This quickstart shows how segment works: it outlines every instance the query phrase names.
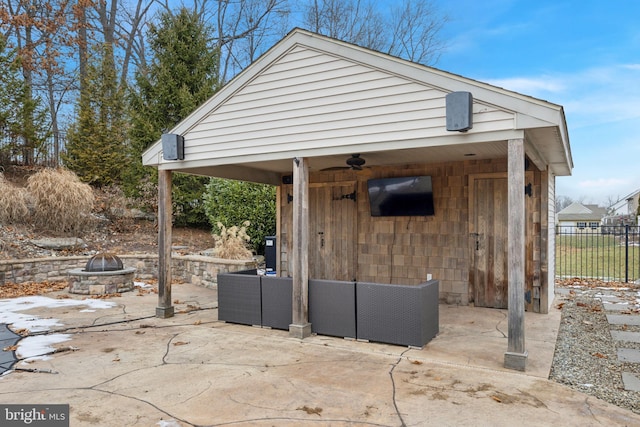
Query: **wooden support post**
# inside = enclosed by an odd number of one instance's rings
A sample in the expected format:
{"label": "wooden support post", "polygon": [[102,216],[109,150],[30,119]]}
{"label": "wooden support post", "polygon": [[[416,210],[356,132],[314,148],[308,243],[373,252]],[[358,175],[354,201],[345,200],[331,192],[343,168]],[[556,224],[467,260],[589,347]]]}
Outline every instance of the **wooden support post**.
{"label": "wooden support post", "polygon": [[173,317],[174,313],[174,307],[172,306],[171,289],[172,274],[171,269],[172,222],[172,172],[169,170],[158,170],[158,249],[159,253],[158,268],[158,306],[156,309],[156,317],[163,318]]}
{"label": "wooden support post", "polygon": [[505,354],[504,365],[507,368],[524,371],[526,366],[527,354],[525,347],[524,306],[525,252],[525,176],[524,163],[525,159],[523,139],[513,139],[508,141],[508,277],[508,348]]}
{"label": "wooden support post", "polygon": [[309,276],[308,255],[309,233],[309,189],[308,160],[304,158],[295,158],[293,162],[293,219],[292,254],[293,258],[292,273],[293,288],[292,303],[292,319],[293,323],[289,326],[290,336],[302,339],[311,335],[311,325],[308,320],[308,282]]}

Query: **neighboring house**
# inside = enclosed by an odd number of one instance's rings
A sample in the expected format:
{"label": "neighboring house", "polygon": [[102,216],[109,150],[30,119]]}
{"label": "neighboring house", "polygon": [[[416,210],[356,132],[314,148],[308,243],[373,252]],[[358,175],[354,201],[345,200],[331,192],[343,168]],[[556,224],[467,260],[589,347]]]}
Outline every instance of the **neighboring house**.
{"label": "neighboring house", "polygon": [[637,216],[640,196],[640,188],[634,192],[622,198],[616,202],[612,204],[609,208],[609,216],[615,217],[616,216],[626,215]]}
{"label": "neighboring house", "polygon": [[578,202],[574,202],[557,213],[557,222],[558,230],[559,234],[589,231],[599,232],[601,222],[607,213],[607,209],[593,204],[582,204]]}
{"label": "neighboring house", "polygon": [[[269,184],[277,187],[277,275],[292,277],[293,290],[291,335],[302,339],[310,334],[308,284],[310,279],[322,279],[416,285],[432,277],[440,282],[440,302],[508,309],[509,332],[505,366],[517,368],[528,355],[524,348],[524,311],[548,313],[554,299],[555,177],[571,175],[573,163],[563,106],[302,30],[295,29],[142,154],[143,164],[159,169],[159,306],[156,310],[157,317],[172,317],[171,280],[171,183],[173,171]],[[372,185],[373,181],[414,178],[425,186],[401,184]],[[408,208],[420,200],[426,202],[420,215]],[[382,192],[385,206],[374,206]]]}

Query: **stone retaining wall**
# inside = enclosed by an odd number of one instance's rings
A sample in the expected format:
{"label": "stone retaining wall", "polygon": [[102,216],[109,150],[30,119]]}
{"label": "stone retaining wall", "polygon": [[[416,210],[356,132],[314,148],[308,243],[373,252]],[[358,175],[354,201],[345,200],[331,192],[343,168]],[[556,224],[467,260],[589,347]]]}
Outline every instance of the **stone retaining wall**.
{"label": "stone retaining wall", "polygon": [[[47,281],[51,282],[64,281],[68,280],[68,271],[79,268],[84,268],[89,256],[63,256],[14,260],[0,260],[0,286],[6,283],[19,283]],[[172,255],[172,275],[174,280],[183,280],[190,283],[207,287],[217,287],[217,273],[241,271],[246,269],[257,268],[254,260],[232,260],[196,255]],[[151,279],[157,279],[158,271],[158,254],[137,254],[135,255],[117,255],[122,259],[124,266],[136,268],[135,277],[140,280]]]}

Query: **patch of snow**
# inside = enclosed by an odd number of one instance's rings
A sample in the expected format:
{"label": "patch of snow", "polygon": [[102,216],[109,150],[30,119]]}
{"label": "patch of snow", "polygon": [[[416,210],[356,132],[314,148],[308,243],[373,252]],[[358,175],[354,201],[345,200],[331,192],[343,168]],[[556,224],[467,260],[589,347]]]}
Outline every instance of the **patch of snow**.
{"label": "patch of snow", "polygon": [[[57,319],[51,318],[44,319],[30,314],[20,313],[23,311],[38,308],[51,308],[84,306],[88,308],[82,311],[92,311],[117,306],[114,302],[95,299],[76,300],[72,299],[55,299],[42,296],[27,296],[17,298],[0,300],[0,323],[11,325],[14,330],[26,329],[30,332],[41,332],[48,331],[53,327],[62,325]],[[18,342],[16,354],[20,358],[30,360],[46,360],[50,358],[47,354],[55,350],[52,345],[71,340],[71,335],[65,334],[27,336]]]}
{"label": "patch of snow", "polygon": [[145,288],[151,288],[154,286],[143,282],[135,282],[134,280],[134,287]]}
{"label": "patch of snow", "polygon": [[181,427],[181,424],[174,420],[161,420],[155,424],[161,427]]}
{"label": "patch of snow", "polygon": [[78,306],[86,306],[90,309],[100,309],[112,307],[116,305],[114,302],[97,299],[73,300],[75,299],[57,299],[41,296],[28,296],[16,298],[0,300],[0,323],[11,324],[14,330],[21,329],[27,329],[31,332],[49,331],[52,327],[61,325],[57,319],[42,319],[30,314],[20,313],[22,311],[38,308],[52,308]]}
{"label": "patch of snow", "polygon": [[48,360],[51,358],[46,354],[52,352],[56,349],[52,345],[70,340],[71,336],[68,334],[53,334],[49,335],[28,336],[22,339],[19,344],[16,354],[19,358],[28,359],[23,362],[37,360]]}

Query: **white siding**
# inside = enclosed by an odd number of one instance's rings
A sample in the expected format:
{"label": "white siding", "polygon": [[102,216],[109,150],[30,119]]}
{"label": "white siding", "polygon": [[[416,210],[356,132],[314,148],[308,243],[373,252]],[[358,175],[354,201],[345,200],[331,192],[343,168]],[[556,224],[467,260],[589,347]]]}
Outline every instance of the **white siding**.
{"label": "white siding", "polygon": [[[447,135],[445,128],[445,98],[446,92],[393,74],[303,47],[296,47],[261,72],[251,81],[218,106],[185,134],[185,160],[222,159],[227,157],[298,152],[314,149],[420,139]],[[514,128],[514,114],[486,105],[474,102],[474,127],[470,133]]]}
{"label": "white siding", "polygon": [[547,263],[548,281],[547,302],[548,304],[546,314],[550,309],[554,301],[555,289],[555,281],[556,243],[556,205],[555,201],[556,177],[551,172],[547,172],[548,184],[548,211],[547,248],[548,254]]}

